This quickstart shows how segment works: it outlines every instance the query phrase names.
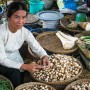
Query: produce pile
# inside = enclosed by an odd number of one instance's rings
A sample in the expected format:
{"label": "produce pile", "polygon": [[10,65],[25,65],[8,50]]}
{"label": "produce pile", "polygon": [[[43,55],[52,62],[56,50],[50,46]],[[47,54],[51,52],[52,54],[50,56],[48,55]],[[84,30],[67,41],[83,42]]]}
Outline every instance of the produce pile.
{"label": "produce pile", "polygon": [[90,45],[90,36],[81,36],[80,38],[83,42],[84,40],[84,42],[86,45]]}
{"label": "produce pile", "polygon": [[0,80],[0,90],[12,90],[12,88],[10,84],[7,80]]}
{"label": "produce pile", "polygon": [[82,36],[79,38],[78,45],[79,49],[85,56],[86,57],[89,59],[90,59],[90,36]]}
{"label": "produce pile", "polygon": [[80,79],[82,80],[77,80],[66,86],[65,90],[90,90],[90,79]]}
{"label": "produce pile", "polygon": [[81,83],[82,82],[78,83],[70,87],[68,90],[90,90],[90,83],[88,82],[83,82]]}
{"label": "produce pile", "polygon": [[35,82],[28,82],[30,83],[26,83],[22,84],[15,88],[15,90],[56,90],[56,89],[49,85],[43,83]]}
{"label": "produce pile", "polygon": [[32,76],[36,79],[40,81],[49,82],[58,82],[63,81],[74,78],[75,77],[79,74],[80,74],[82,70],[82,66],[80,62],[75,58],[71,56],[66,55],[54,54],[52,56],[51,54],[49,58],[51,62],[51,67],[43,70],[42,69],[38,71],[34,71],[36,72],[32,73]]}
{"label": "produce pile", "polygon": [[34,85],[28,86],[28,85],[25,87],[19,90],[54,90],[50,88],[50,87],[46,85],[42,85],[36,84],[38,85]]}

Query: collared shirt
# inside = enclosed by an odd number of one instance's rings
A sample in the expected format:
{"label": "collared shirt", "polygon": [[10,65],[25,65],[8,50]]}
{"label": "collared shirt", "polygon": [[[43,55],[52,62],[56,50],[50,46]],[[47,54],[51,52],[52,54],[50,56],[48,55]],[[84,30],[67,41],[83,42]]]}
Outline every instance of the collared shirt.
{"label": "collared shirt", "polygon": [[27,42],[30,48],[31,48],[33,52],[37,54],[39,57],[43,57],[41,56],[47,55],[46,51],[43,49],[34,37],[32,33],[30,31],[24,27],[21,28],[21,29],[14,33],[11,32],[8,27],[8,23],[6,23],[1,25],[0,26],[0,64],[4,66],[13,68],[20,69],[21,65],[24,63],[22,58],[18,50],[19,50],[22,45],[24,42],[25,41]]}

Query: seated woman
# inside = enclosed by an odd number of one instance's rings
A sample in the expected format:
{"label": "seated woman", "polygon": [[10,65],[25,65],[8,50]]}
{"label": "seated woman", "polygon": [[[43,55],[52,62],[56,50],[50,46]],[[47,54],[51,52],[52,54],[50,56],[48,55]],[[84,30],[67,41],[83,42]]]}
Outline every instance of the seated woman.
{"label": "seated woman", "polygon": [[[22,82],[23,84],[24,74],[24,70],[29,71],[27,72],[33,71],[37,71],[38,69],[45,68],[45,64],[47,69],[47,67],[50,67],[50,62],[48,58],[48,56],[46,52],[35,39],[31,32],[23,26],[25,24],[26,20],[27,13],[27,9],[24,3],[18,2],[13,2],[8,6],[7,13],[7,22],[4,24],[0,25],[0,74],[5,76],[10,79],[14,86],[15,87],[21,84]],[[36,54],[43,60],[43,64],[44,66],[39,65],[34,62],[33,62],[29,64],[24,64],[23,58],[21,56],[19,52],[20,47],[21,47],[24,42],[25,41],[26,41],[31,49],[32,49],[32,51]]]}

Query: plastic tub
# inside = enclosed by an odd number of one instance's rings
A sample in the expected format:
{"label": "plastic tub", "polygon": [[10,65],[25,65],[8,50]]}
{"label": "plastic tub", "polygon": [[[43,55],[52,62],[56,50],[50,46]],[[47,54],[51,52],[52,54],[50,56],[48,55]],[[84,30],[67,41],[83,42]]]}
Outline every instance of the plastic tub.
{"label": "plastic tub", "polygon": [[42,19],[43,27],[44,28],[55,28],[56,29],[59,25],[59,23],[60,19],[64,17],[65,16],[61,13],[60,12],[47,10],[48,11],[42,11],[38,13],[37,12],[37,16],[41,21]]}
{"label": "plastic tub", "polygon": [[34,14],[38,13],[38,12],[43,10],[44,6],[44,2],[42,1],[30,1],[30,5],[29,10],[30,13]]}

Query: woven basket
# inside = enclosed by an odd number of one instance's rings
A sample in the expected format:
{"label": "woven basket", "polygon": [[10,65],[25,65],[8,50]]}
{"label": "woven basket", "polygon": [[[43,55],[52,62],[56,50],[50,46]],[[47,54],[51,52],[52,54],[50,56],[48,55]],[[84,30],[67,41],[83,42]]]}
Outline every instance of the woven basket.
{"label": "woven basket", "polygon": [[39,21],[39,19],[34,16],[36,15],[30,14],[27,15],[26,24],[31,24],[35,23]]}
{"label": "woven basket", "polygon": [[11,86],[11,90],[14,90],[14,86],[13,85],[9,79],[2,75],[0,75],[0,80],[5,80],[9,82]]}
{"label": "woven basket", "polygon": [[82,54],[82,52],[79,52],[82,59],[87,69],[90,70],[90,59],[86,58],[85,55]]}
{"label": "woven basket", "polygon": [[[54,82],[46,82],[42,80],[40,80],[36,78],[33,76],[33,72],[31,72],[31,75],[35,81],[36,81],[48,84],[54,86],[64,86],[77,79],[81,74],[83,70],[83,67],[81,63],[78,59],[76,59],[78,63],[81,67],[81,70],[80,71],[76,76],[69,79],[60,81]],[[39,60],[38,63],[41,63]]]}
{"label": "woven basket", "polygon": [[[15,88],[15,90],[25,90],[22,88],[28,88],[33,85],[41,85],[46,86],[47,85],[50,89],[48,90],[56,90],[56,89],[49,85],[41,83],[35,82],[32,82],[28,83],[22,84]],[[30,90],[29,88],[28,90]]]}
{"label": "woven basket", "polygon": [[84,31],[80,33],[75,35],[77,37],[86,36],[90,36],[90,31]]}
{"label": "woven basket", "polygon": [[[90,61],[90,50],[86,49],[88,48],[83,48],[81,43],[78,44],[79,49],[84,56],[85,57]],[[90,31],[85,31],[83,32],[74,36],[78,37],[85,36],[90,36]]]}
{"label": "woven basket", "polygon": [[70,86],[71,88],[74,84],[75,85],[79,83],[88,82],[90,83],[90,79],[79,79],[81,80],[77,80],[66,86],[65,90],[70,90]]}
{"label": "woven basket", "polygon": [[[76,15],[77,14],[73,15],[67,15],[63,18],[60,20],[60,23],[62,28],[71,32],[79,33],[86,30],[82,29],[79,25],[77,28],[73,28],[73,29],[67,27],[67,25],[71,23],[71,21],[75,21]],[[88,16],[88,20],[90,23],[90,18]]]}
{"label": "woven basket", "polygon": [[36,38],[42,47],[46,50],[50,52],[56,53],[59,54],[68,54],[73,53],[77,50],[77,46],[75,45],[72,49],[66,50],[64,49],[60,41],[56,35],[56,34],[55,30],[54,32],[51,32],[47,31],[49,32],[44,32],[38,35]]}

